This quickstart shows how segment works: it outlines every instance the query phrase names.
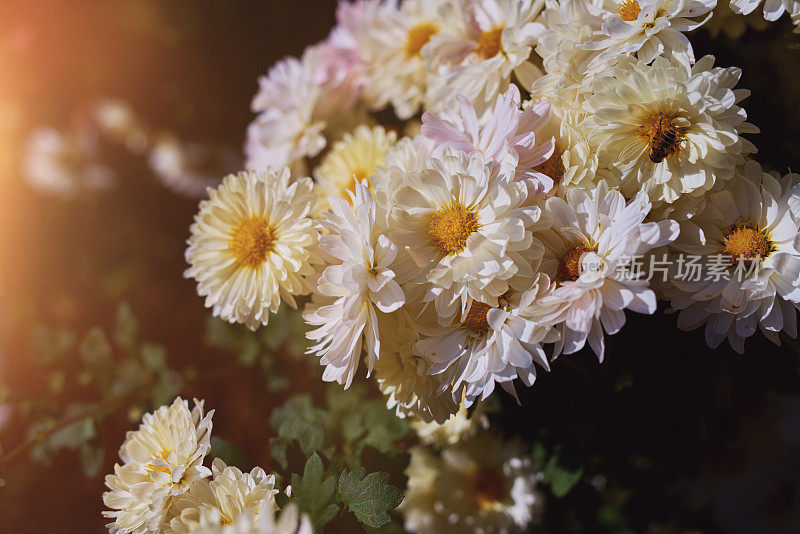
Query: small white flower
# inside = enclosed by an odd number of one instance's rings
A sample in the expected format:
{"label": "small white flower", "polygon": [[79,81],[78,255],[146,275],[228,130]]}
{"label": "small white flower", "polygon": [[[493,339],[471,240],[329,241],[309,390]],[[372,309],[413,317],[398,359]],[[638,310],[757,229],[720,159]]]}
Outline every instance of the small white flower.
{"label": "small white flower", "polygon": [[755,151],[755,146],[741,137],[741,133],[756,133],[758,129],[746,122],[746,112],[736,104],[749,95],[749,90],[733,89],[741,74],[738,68],[713,68],[713,57],[707,55],[692,67],[659,58],[651,66],[635,60],[626,60],[592,83],[593,94],[586,102],[587,117],[580,125],[589,131],[590,142],[599,149],[599,166],[612,172],[620,182],[623,193],[632,197],[639,189],[647,192],[653,202],[672,203],[684,194],[699,196],[715,185],[732,177],[736,164],[744,161],[743,156]]}
{"label": "small white flower", "polygon": [[303,178],[291,183],[288,168],[278,172],[270,169],[264,174],[247,172],[226,176],[218,189],[209,189],[209,200],[201,202],[191,232],[185,256],[190,266],[183,275],[198,280],[198,295],[206,297],[205,304],[214,314],[230,322],[241,322],[251,329],[268,322],[270,312],[276,312],[282,300],[295,307],[294,296],[310,293],[311,284],[307,277],[315,273],[314,265],[320,261],[314,252],[319,236],[319,226],[308,217],[316,202],[310,178]]}
{"label": "small white flower", "polygon": [[185,534],[197,532],[201,527],[232,524],[245,515],[256,522],[264,511],[270,515],[275,505],[272,500],[277,492],[274,475],[267,475],[262,468],[256,467],[249,473],[244,473],[236,467],[228,466],[219,458],[215,458],[212,465],[213,480],[202,478],[194,482],[185,493],[174,498],[170,512],[171,519],[164,529],[165,534]]}
{"label": "small white flower", "polygon": [[400,308],[405,302],[403,291],[394,279],[395,275],[391,268],[397,254],[397,248],[381,230],[380,221],[376,221],[376,208],[370,192],[365,184],[356,184],[356,191],[352,198],[352,208],[345,199],[329,197],[331,211],[323,213],[321,224],[331,232],[320,239],[320,248],[332,257],[333,261],[322,272],[313,296],[303,315],[306,322],[318,328],[307,333],[308,338],[319,343],[309,348],[309,352],[320,356],[320,363],[326,367],[322,378],[327,381],[336,381],[349,387],[359,364],[363,339],[368,359],[368,375],[372,370],[381,349],[377,318],[379,312],[390,313]]}
{"label": "small white flower", "polygon": [[554,187],[552,178],[538,170],[554,154],[555,138],[536,137],[549,118],[551,108],[547,102],[539,102],[530,105],[524,110],[520,110],[520,91],[513,85],[503,94],[499,95],[485,125],[480,127],[476,110],[464,97],[460,97],[457,107],[438,116],[430,112],[423,114],[422,134],[438,144],[433,154],[441,156],[446,146],[468,153],[478,151],[488,160],[499,166],[510,155],[517,158],[515,178],[526,183],[529,195],[545,193]]}
{"label": "small white flower", "polygon": [[316,180],[316,189],[322,204],[326,203],[328,195],[347,199],[347,191],[355,192],[355,184],[368,180],[384,163],[386,152],[395,144],[397,136],[395,132],[389,131],[380,126],[370,127],[361,124],[354,132],[346,134],[340,141],[336,142],[313,173]]}
{"label": "small white flower", "polygon": [[201,527],[194,531],[193,534],[313,534],[314,530],[311,521],[305,513],[301,516],[296,505],[291,504],[279,513],[273,499],[268,499],[261,505],[263,510],[258,519],[254,519],[247,514],[242,515],[233,524],[217,525]]}
{"label": "small white flower", "polygon": [[364,91],[364,98],[372,108],[379,109],[391,104],[396,115],[402,119],[408,119],[418,111],[427,90],[430,71],[426,68],[423,58],[423,52],[432,37],[442,30],[448,23],[443,11],[448,7],[448,0],[406,0],[401,3],[376,0],[369,0],[356,3],[350,7],[346,23],[357,42],[357,49],[369,68]]}
{"label": "small white flower", "polygon": [[643,279],[626,279],[618,270],[629,265],[633,258],[644,254],[675,239],[679,230],[678,223],[672,220],[644,223],[651,206],[644,193],[639,193],[628,203],[618,190],[609,188],[606,182],[601,180],[593,192],[571,187],[563,199],[554,197],[547,200],[545,210],[553,220],[552,228],[537,235],[545,245],[546,253],[542,261],[542,270],[554,278],[559,286],[536,302],[533,316],[543,323],[559,323],[558,328],[562,335],[554,353],[572,354],[583,348],[587,341],[601,362],[604,354],[604,332],[616,334],[625,324],[625,309],[651,314],[656,310],[656,296]]}
{"label": "small white flower", "polygon": [[458,94],[464,95],[481,114],[494,102],[497,96],[508,89],[512,74],[526,86],[540,73],[529,59],[537,38],[545,28],[542,24],[534,21],[541,11],[542,3],[531,0],[465,0],[459,3],[441,32],[433,36],[423,52],[433,77],[426,100],[429,108],[437,111],[452,104],[454,96]]}
{"label": "small white flower", "polygon": [[396,186],[390,218],[390,230],[393,241],[403,248],[412,261],[401,277],[403,282],[424,286],[426,302],[434,301],[440,324],[447,326],[455,315],[465,316],[473,299],[497,307],[499,298],[510,289],[524,290],[530,285],[534,274],[532,265],[543,250],[531,234],[540,218],[541,209],[527,205],[527,186],[514,180],[515,162],[505,162],[498,166],[486,161],[480,152],[466,153],[448,149],[442,157],[428,159],[425,170],[405,175],[403,181]]}
{"label": "small white flower", "polygon": [[522,293],[508,292],[500,299],[499,305],[495,308],[476,300],[472,303],[464,319],[417,342],[413,350],[432,363],[428,373],[444,375],[442,381],[449,390],[455,403],[461,400],[468,406],[477,398],[485,399],[493,392],[496,383],[516,397],[513,382],[518,376],[525,385],[530,387],[536,379],[536,363],[549,371],[549,363],[541,344],[556,342],[558,336],[549,324],[538,321],[535,315],[536,302],[552,290],[548,276],[539,274],[530,289]]}
{"label": "small white flower", "polygon": [[445,422],[458,408],[449,395],[442,394],[441,375],[432,376],[428,372],[432,363],[413,352],[414,343],[419,340],[421,327],[416,324],[404,308],[393,313],[379,317],[379,330],[381,338],[381,350],[375,366],[375,375],[379,388],[387,397],[387,408],[395,410],[398,417],[414,416],[433,425]]}
{"label": "small white flower", "polygon": [[105,481],[110,491],[103,494],[103,499],[106,506],[113,510],[102,513],[105,517],[114,518],[114,522],[108,525],[114,532],[140,534],[160,532],[161,524],[174,497],[187,491],[194,482],[210,475],[210,470],[201,464],[210,450],[210,438],[213,410],[204,416],[202,401],[195,401],[195,406],[190,412],[187,401],[177,398],[171,406],[163,406],[151,414],[145,414],[138,430],[129,432],[119,452],[123,465],[116,464],[112,475],[107,475]]}
{"label": "small white flower", "polygon": [[[706,323],[706,341],[713,349],[726,339],[737,352],[744,352],[744,341],[759,328],[769,340],[780,345],[779,332],[784,331],[793,338],[797,336],[796,308],[800,307],[800,237],[800,176],[790,174],[780,180],[762,171],[757,163],[750,161],[728,187],[708,196],[705,209],[697,215],[681,222],[681,235],[672,246],[676,253],[700,256],[704,269],[700,277],[674,275],[671,279],[672,288],[665,289],[673,309],[679,310],[678,327],[684,330],[692,330]],[[720,265],[724,276],[714,276],[708,266],[713,263]]]}
{"label": "small white flower", "polygon": [[423,534],[461,534],[465,532],[502,533],[524,532],[528,526],[540,522],[543,509],[543,497],[536,489],[537,472],[523,444],[517,441],[503,441],[486,431],[466,442],[446,447],[438,454],[425,447],[415,446],[410,450],[411,458],[405,473],[408,477],[406,496],[399,509],[405,520],[405,527],[408,532]]}
{"label": "small white flower", "polygon": [[585,49],[601,51],[592,61],[591,65],[607,64],[635,53],[641,62],[650,63],[657,57],[666,53],[671,54],[682,61],[693,63],[695,59],[691,44],[683,32],[691,31],[703,25],[711,16],[711,12],[716,4],[716,0],[620,0],[613,11],[600,8],[598,13],[603,19],[602,29],[592,41],[581,44]]}

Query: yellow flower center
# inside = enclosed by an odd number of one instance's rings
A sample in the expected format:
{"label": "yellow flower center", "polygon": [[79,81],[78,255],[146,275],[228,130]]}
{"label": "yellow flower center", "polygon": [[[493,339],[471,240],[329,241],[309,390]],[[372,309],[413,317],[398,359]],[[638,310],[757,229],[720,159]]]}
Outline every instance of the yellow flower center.
{"label": "yellow flower center", "polygon": [[475,52],[484,59],[489,59],[494,57],[501,51],[502,39],[502,33],[504,28],[499,27],[481,33],[478,39],[478,43]]}
{"label": "yellow flower center", "polygon": [[170,469],[164,467],[160,467],[155,464],[153,460],[160,459],[167,461],[169,456],[172,451],[166,450],[162,450],[152,456],[151,460],[152,461],[145,466],[145,470],[147,473],[147,477],[150,482],[154,484],[154,482],[151,476],[154,471],[158,471],[163,473],[170,474],[171,473]]}
{"label": "yellow flower center", "polygon": [[740,257],[751,260],[758,258],[764,258],[774,251],[774,247],[767,235],[763,232],[759,231],[746,223],[741,225],[733,225],[729,228],[729,232],[723,240],[723,254],[731,256],[731,260],[735,265]]}
{"label": "yellow flower center", "polygon": [[270,252],[274,249],[274,238],[273,231],[265,217],[252,217],[243,220],[236,226],[229,241],[229,248],[240,263],[251,268],[256,268],[262,265]]}
{"label": "yellow flower center", "polygon": [[577,244],[565,253],[563,257],[559,260],[556,273],[556,282],[576,281],[581,276],[581,258],[584,253],[595,251],[583,244]]}
{"label": "yellow flower center", "polygon": [[369,177],[374,173],[372,171],[364,169],[363,167],[359,167],[354,169],[352,173],[352,180],[348,185],[343,193],[343,198],[346,198],[346,191],[350,191],[355,193],[355,187],[356,183],[361,183],[365,180],[367,181],[367,185],[371,190],[371,185],[369,181]]}
{"label": "yellow flower center", "polygon": [[487,317],[488,311],[493,308],[489,305],[475,300],[471,305],[470,309],[465,319],[462,324],[464,326],[472,332],[480,335],[484,334],[489,330],[489,326]]}
{"label": "yellow flower center", "polygon": [[467,479],[467,490],[474,501],[481,509],[489,509],[493,508],[505,500],[508,493],[505,482],[502,476],[494,470],[479,466],[472,469],[469,473]]}
{"label": "yellow flower center", "polygon": [[641,8],[637,0],[622,0],[618,5],[618,14],[622,20],[631,22],[632,21],[636,21],[640,12],[641,12]]}
{"label": "yellow flower center", "polygon": [[438,33],[440,28],[439,25],[433,22],[423,22],[414,26],[408,31],[405,49],[405,54],[409,57],[419,56],[422,49],[434,35]]}
{"label": "yellow flower center", "polygon": [[533,169],[551,178],[555,183],[559,183],[563,178],[566,169],[565,169],[562,158],[563,151],[557,144],[554,153],[544,162]]}
{"label": "yellow flower center", "polygon": [[457,201],[452,201],[451,203],[438,209],[432,217],[428,227],[428,234],[436,246],[443,252],[450,255],[460,253],[466,246],[469,235],[481,229],[477,213],[470,208],[465,207]]}
{"label": "yellow flower center", "polygon": [[681,144],[685,136],[686,129],[674,125],[677,114],[660,111],[647,115],[641,122],[638,129],[638,134],[647,142],[650,149],[649,156],[650,160],[655,163],[659,163],[667,157],[679,152]]}

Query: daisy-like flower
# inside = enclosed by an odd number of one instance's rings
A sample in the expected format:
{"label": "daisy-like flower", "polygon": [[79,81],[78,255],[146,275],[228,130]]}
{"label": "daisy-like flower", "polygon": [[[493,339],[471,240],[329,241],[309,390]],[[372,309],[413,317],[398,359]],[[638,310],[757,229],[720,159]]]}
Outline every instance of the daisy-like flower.
{"label": "daisy-like flower", "polygon": [[557,323],[561,336],[554,353],[571,354],[583,348],[587,342],[602,362],[604,353],[604,332],[614,335],[625,325],[625,308],[640,313],[652,314],[656,309],[656,297],[645,281],[631,272],[629,277],[623,272],[635,257],[644,255],[653,248],[662,246],[675,239],[679,230],[678,222],[671,220],[643,223],[652,206],[644,193],[639,193],[628,203],[620,192],[601,180],[592,192],[572,187],[566,192],[565,199],[553,197],[547,200],[545,210],[553,219],[553,228],[539,235],[547,251],[542,261],[542,270],[552,276],[557,284],[555,290],[537,300],[532,315],[540,322]]}
{"label": "daisy-like flower", "polygon": [[440,376],[433,376],[428,373],[432,363],[412,351],[415,342],[420,338],[418,327],[404,308],[396,312],[379,318],[379,330],[381,338],[381,350],[375,366],[375,375],[379,388],[387,397],[387,407],[394,410],[399,418],[415,416],[421,420],[435,426],[448,420],[458,408],[449,395],[441,395],[442,385],[439,380]]}
{"label": "daisy-like flower", "polygon": [[105,482],[110,491],[103,494],[104,504],[112,510],[104,512],[103,516],[115,519],[108,525],[114,532],[141,534],[159,532],[166,513],[174,497],[186,492],[193,483],[212,473],[201,464],[210,450],[210,438],[213,410],[203,415],[203,403],[195,400],[195,407],[190,411],[187,401],[177,398],[171,406],[163,406],[151,414],[145,414],[138,430],[129,432],[119,452],[123,464],[114,466],[114,474],[106,476]]}
{"label": "daisy-like flower", "polygon": [[435,77],[431,82],[427,100],[429,108],[438,111],[451,103],[454,94],[462,94],[475,105],[481,115],[493,102],[499,94],[506,91],[513,74],[526,87],[540,73],[529,59],[537,38],[545,28],[542,24],[534,21],[541,11],[543,2],[531,0],[465,0],[458,3],[458,8],[450,17],[444,30],[431,38],[430,44],[422,51]]}
{"label": "daisy-like flower", "polygon": [[64,134],[54,128],[43,127],[34,131],[30,138],[24,158],[24,177],[31,187],[41,192],[70,199],[83,191],[92,191],[109,189],[117,178],[111,169],[97,161],[98,149],[97,140],[93,135]]}
{"label": "daisy-like flower", "polygon": [[517,158],[515,177],[527,183],[529,195],[546,193],[553,187],[553,179],[537,170],[537,166],[542,166],[553,155],[555,142],[552,137],[537,146],[537,134],[546,123],[550,113],[550,105],[546,102],[533,103],[523,111],[520,107],[520,91],[515,85],[511,85],[505,93],[499,96],[485,126],[481,128],[475,108],[463,97],[459,98],[458,107],[450,112],[445,112],[438,116],[430,112],[423,114],[422,134],[439,144],[433,155],[440,155],[446,146],[468,153],[478,151],[488,160],[498,165],[511,154]]}
{"label": "daisy-like flower", "polygon": [[278,168],[293,164],[301,158],[315,156],[325,147],[326,140],[323,134],[326,123],[316,110],[323,89],[313,79],[314,68],[309,63],[290,57],[276,63],[267,75],[259,79],[260,90],[251,103],[252,111],[259,114],[248,127],[245,148],[247,159],[246,168],[264,172],[270,167]]}
{"label": "daisy-like flower", "polygon": [[311,520],[305,514],[301,516],[296,505],[291,504],[279,513],[273,499],[268,499],[261,505],[263,511],[257,520],[245,514],[231,524],[207,526],[201,527],[194,531],[193,534],[313,534],[314,530]]}
{"label": "daisy-like flower", "polygon": [[791,18],[792,22],[795,27],[793,33],[800,33],[800,3],[795,3],[795,12],[792,13]]}
{"label": "daisy-like flower", "polygon": [[216,190],[209,189],[209,200],[201,202],[191,232],[185,256],[190,266],[183,275],[198,280],[198,295],[206,297],[205,305],[213,309],[213,314],[231,322],[240,322],[252,329],[268,322],[270,312],[276,312],[282,300],[296,308],[293,295],[309,294],[312,285],[308,279],[315,271],[314,265],[320,261],[313,250],[319,240],[319,226],[308,217],[316,202],[311,178],[301,178],[291,183],[288,168],[278,172],[270,169],[265,173],[245,172],[227,176]]}
{"label": "daisy-like flower", "polygon": [[226,466],[222,460],[215,458],[212,464],[213,480],[199,479],[192,484],[187,492],[174,498],[170,512],[172,516],[168,526],[164,528],[164,533],[186,534],[195,532],[202,527],[220,525],[233,524],[243,515],[256,522],[264,510],[266,503],[266,513],[271,513],[275,505],[270,502],[276,492],[274,475],[267,475],[262,468],[256,467],[249,473],[244,473],[234,466]]}
{"label": "daisy-like flower", "polygon": [[[764,19],[771,21],[776,21],[785,13],[789,13],[792,17],[794,23],[797,24],[797,21],[800,16],[800,2],[797,0],[765,0],[763,10]],[[730,0],[731,9],[736,13],[746,15],[758,8],[763,0]]]}
{"label": "daisy-like flower", "polygon": [[495,165],[478,152],[466,153],[447,149],[441,157],[429,159],[422,171],[406,174],[395,193],[390,218],[390,230],[393,241],[404,248],[413,261],[410,269],[403,270],[402,281],[425,285],[425,302],[434,301],[440,324],[447,326],[455,316],[465,317],[473,299],[491,306],[498,306],[498,299],[510,289],[523,290],[530,286],[534,274],[532,265],[543,250],[532,235],[532,229],[542,225],[540,208],[526,205],[528,187],[523,183],[514,181],[516,158]]}
{"label": "daisy-like flower", "polygon": [[406,473],[408,480],[406,495],[398,509],[404,517],[406,531],[422,534],[459,534],[465,532],[488,533],[509,533],[524,532],[528,526],[540,522],[543,509],[543,497],[536,489],[537,471],[521,441],[504,441],[485,431],[467,442],[444,448],[439,455],[424,447],[416,446],[410,449],[411,458]]}
{"label": "daisy-like flower", "polygon": [[558,335],[549,324],[538,322],[535,315],[537,301],[551,291],[551,283],[546,275],[539,274],[530,289],[523,293],[509,292],[502,297],[497,308],[480,302],[472,302],[465,319],[416,343],[413,350],[433,363],[428,373],[443,374],[442,383],[450,390],[454,401],[463,400],[467,407],[477,398],[485,399],[493,392],[496,383],[516,397],[513,382],[518,376],[526,386],[531,386],[536,378],[536,363],[549,371],[549,363],[541,344],[556,342]]}
{"label": "daisy-like flower", "polygon": [[605,76],[597,78],[592,85],[593,94],[586,102],[587,117],[580,125],[588,130],[590,142],[600,150],[599,166],[610,171],[620,180],[623,193],[630,197],[640,190],[647,192],[653,202],[672,203],[684,194],[699,196],[712,188],[714,184],[732,178],[736,164],[744,161],[743,155],[755,152],[755,146],[741,137],[741,133],[757,133],[758,129],[746,122],[746,112],[736,104],[749,95],[749,90],[733,89],[741,74],[740,68],[713,68],[714,57],[706,56],[691,67],[659,58],[650,66],[632,59],[620,63]]}
{"label": "daisy-like flower", "polygon": [[369,67],[363,97],[375,110],[391,105],[399,118],[408,119],[417,112],[423,100],[428,84],[429,71],[426,67],[423,58],[423,52],[432,37],[441,31],[448,21],[443,12],[448,6],[448,0],[405,0],[398,7],[397,2],[385,2],[378,0],[368,0],[356,3],[344,11],[344,23],[357,41],[359,53]]}
{"label": "daisy-like flower", "polygon": [[314,176],[317,182],[316,189],[322,200],[329,196],[333,196],[347,199],[347,191],[354,192],[356,183],[362,183],[365,179],[369,184],[369,179],[384,162],[386,152],[396,141],[397,137],[395,132],[386,130],[380,126],[370,127],[362,124],[352,133],[348,133],[330,149],[314,172]]}
{"label": "daisy-like flower", "polygon": [[368,188],[364,183],[356,185],[355,194],[351,196],[352,206],[344,199],[329,196],[331,210],[322,214],[322,225],[331,232],[320,239],[319,247],[333,258],[319,278],[313,300],[302,315],[308,324],[319,327],[307,333],[307,337],[318,343],[309,348],[308,352],[320,355],[320,363],[326,367],[323,376],[323,380],[340,382],[347,388],[351,384],[359,363],[363,340],[366,349],[369,376],[381,351],[378,323],[378,313],[392,313],[405,303],[404,293],[396,281],[391,266],[397,254],[397,247],[388,239],[376,217],[376,207]]}
{"label": "daisy-like flower", "polygon": [[743,352],[745,340],[759,329],[774,343],[780,344],[778,333],[784,331],[792,337],[797,337],[796,309],[800,306],[800,218],[800,176],[790,174],[780,180],[762,171],[757,163],[750,161],[728,187],[708,196],[705,210],[692,218],[681,222],[681,235],[671,247],[676,254],[683,253],[686,261],[692,256],[701,256],[695,263],[702,268],[696,275],[688,266],[681,273],[676,269],[670,279],[672,287],[664,290],[671,299],[671,309],[679,310],[678,327],[684,330],[691,330],[705,324],[706,341],[713,349],[726,339],[737,352]]}
{"label": "daisy-like flower", "polygon": [[716,0],[622,0],[618,3],[608,0],[612,7],[608,10],[600,8],[600,14],[603,20],[601,32],[591,41],[581,44],[585,49],[601,51],[592,61],[593,65],[606,64],[635,53],[642,62],[649,63],[666,52],[685,62],[694,63],[694,55],[691,44],[683,32],[691,31],[703,25],[711,16],[711,12],[716,4]]}

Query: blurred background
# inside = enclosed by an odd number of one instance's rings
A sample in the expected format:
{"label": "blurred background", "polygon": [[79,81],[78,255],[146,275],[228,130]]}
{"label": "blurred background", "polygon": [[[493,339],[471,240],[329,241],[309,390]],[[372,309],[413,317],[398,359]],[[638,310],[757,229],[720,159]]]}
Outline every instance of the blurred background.
{"label": "blurred background", "polygon": [[[126,430],[134,429],[143,410],[177,395],[202,398],[216,411],[214,430],[252,465],[269,466],[270,411],[296,392],[322,395],[316,362],[302,358],[302,329],[289,313],[281,316],[276,329],[253,336],[210,321],[193,282],[183,279],[185,239],[203,189],[241,166],[241,147],[258,78],[277,60],[325,37],[334,23],[334,1],[311,1],[4,0],[0,12],[0,396],[0,532],[103,532],[103,474],[111,471]],[[518,435],[556,455],[569,483],[566,491],[549,488],[541,532],[800,532],[800,344],[790,339],[777,348],[759,336],[749,339],[745,357],[724,348],[708,350],[701,332],[678,332],[674,318],[659,311],[655,318],[630,315],[623,333],[608,339],[607,361],[600,365],[586,352],[564,359],[521,396],[522,407],[506,396],[494,398],[491,419],[508,435]],[[783,173],[800,168],[800,42],[787,21],[741,27],[721,12],[716,25],[690,35],[697,55],[715,54],[719,66],[739,65],[744,70],[741,85],[754,93],[743,105],[762,132],[755,140],[764,167]],[[400,486],[406,458],[400,456],[387,466]],[[329,529],[346,533],[362,527],[346,524]]]}

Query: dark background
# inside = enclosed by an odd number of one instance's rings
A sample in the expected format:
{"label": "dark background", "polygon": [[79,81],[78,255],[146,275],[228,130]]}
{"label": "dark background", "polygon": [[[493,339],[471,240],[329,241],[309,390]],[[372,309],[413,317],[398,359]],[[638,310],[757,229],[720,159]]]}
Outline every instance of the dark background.
{"label": "dark background", "polygon": [[[0,123],[0,373],[0,380],[35,396],[43,380],[28,363],[30,329],[36,324],[64,325],[82,332],[94,325],[109,326],[118,300],[128,300],[141,320],[145,338],[166,344],[172,367],[195,366],[210,379],[193,384],[182,395],[202,397],[216,411],[214,431],[240,446],[255,463],[268,464],[268,410],[284,400],[265,392],[261,375],[233,368],[231,356],[201,343],[206,312],[192,282],[182,279],[184,242],[197,204],[163,188],[140,158],[121,156],[114,164],[122,179],[115,191],[67,202],[37,194],[24,183],[18,171],[20,150],[31,128],[46,124],[65,129],[80,111],[101,97],[125,98],[150,127],[170,129],[188,140],[241,147],[258,78],[274,61],[324,37],[333,24],[334,2],[322,1],[128,1],[114,0],[4,1],[0,13]],[[747,354],[741,357],[727,348],[707,349],[701,332],[678,332],[673,318],[659,311],[654,318],[631,315],[623,332],[607,340],[606,361],[600,366],[588,352],[559,359],[531,390],[521,392],[522,407],[501,396],[502,411],[492,417],[506,432],[561,447],[563,458],[585,467],[583,480],[563,499],[548,497],[544,527],[549,532],[800,532],[800,387],[797,343],[789,340],[779,349],[757,335],[747,342]],[[740,86],[754,90],[743,105],[763,133],[755,137],[761,163],[782,173],[800,169],[800,50],[789,49],[791,26],[784,21],[736,40],[712,39],[701,30],[691,35],[697,57],[713,52],[719,66],[739,65],[745,71]],[[86,478],[72,453],[62,453],[50,468],[20,460],[0,475],[8,482],[0,491],[0,532],[102,532],[102,476]],[[123,414],[110,418],[100,431],[108,450],[102,472],[110,472],[125,431],[133,427]],[[22,422],[13,418],[0,432],[0,441],[6,450],[21,440]],[[316,386],[300,375],[294,378],[298,390]]]}

